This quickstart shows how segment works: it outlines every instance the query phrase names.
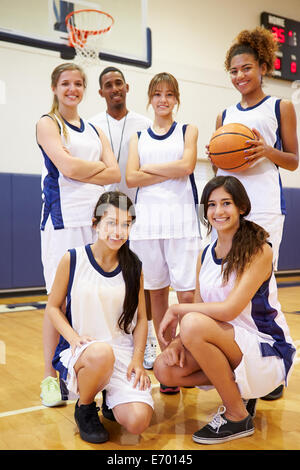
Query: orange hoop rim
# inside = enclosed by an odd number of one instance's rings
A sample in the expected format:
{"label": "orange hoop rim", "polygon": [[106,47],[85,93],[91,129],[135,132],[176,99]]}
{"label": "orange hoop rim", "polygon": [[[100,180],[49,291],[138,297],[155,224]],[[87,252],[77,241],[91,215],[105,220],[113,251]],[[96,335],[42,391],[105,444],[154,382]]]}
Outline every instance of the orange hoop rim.
{"label": "orange hoop rim", "polygon": [[[68,29],[71,33],[74,33],[84,35],[85,38],[90,35],[98,35],[103,34],[109,31],[113,25],[114,23],[114,18],[108,13],[100,10],[94,9],[81,9],[79,10],[75,10],[71,12],[67,15],[65,19],[65,23]],[[87,30],[79,28],[77,28],[70,23],[70,18],[75,15],[83,12],[93,12],[98,13],[102,15],[104,15],[111,20],[111,24],[105,28],[103,28],[99,30]]]}

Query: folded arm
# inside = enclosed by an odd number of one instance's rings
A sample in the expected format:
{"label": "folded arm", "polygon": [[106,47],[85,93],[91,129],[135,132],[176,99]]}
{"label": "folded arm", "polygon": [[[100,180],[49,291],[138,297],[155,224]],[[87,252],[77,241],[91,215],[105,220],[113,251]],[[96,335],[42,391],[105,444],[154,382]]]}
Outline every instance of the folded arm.
{"label": "folded arm", "polygon": [[169,179],[169,177],[152,174],[148,173],[144,171],[140,168],[140,164],[138,152],[138,139],[137,134],[134,134],[130,140],[128,161],[126,171],[126,181],[129,188],[135,187],[139,187],[148,186],[154,184],[160,183]]}
{"label": "folded arm", "polygon": [[[99,155],[99,161],[87,161],[71,155],[63,146],[57,125],[54,120],[47,116],[43,116],[37,124],[37,141],[58,170],[65,176],[79,181],[90,182],[89,179],[98,175],[108,168],[105,161],[100,161],[101,155]],[[100,182],[94,184],[104,184],[106,183],[101,182]]]}
{"label": "folded arm", "polygon": [[147,164],[142,166],[141,171],[154,175],[163,176],[170,178],[181,178],[190,175],[194,170],[196,164],[197,158],[197,147],[198,131],[197,127],[192,125],[188,125],[186,131],[185,136],[184,151],[181,159],[166,163],[152,164]]}

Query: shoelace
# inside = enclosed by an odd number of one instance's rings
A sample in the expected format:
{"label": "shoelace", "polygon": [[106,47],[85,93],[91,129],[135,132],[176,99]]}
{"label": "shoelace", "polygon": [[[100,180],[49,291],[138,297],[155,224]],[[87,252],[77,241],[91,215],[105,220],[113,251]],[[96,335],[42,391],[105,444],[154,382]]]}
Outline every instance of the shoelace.
{"label": "shoelace", "polygon": [[220,406],[218,409],[217,413],[214,416],[211,422],[208,423],[208,425],[214,429],[218,429],[215,431],[218,433],[220,428],[222,425],[227,423],[226,419],[225,419],[221,416],[226,412],[226,408],[224,406]]}
{"label": "shoelace", "polygon": [[43,385],[45,385],[47,388],[48,392],[55,391],[57,390],[58,386],[58,384],[56,380],[51,378],[47,378]]}
{"label": "shoelace", "polygon": [[98,413],[100,410],[100,408],[94,403],[87,409],[86,418],[87,416],[87,421],[89,421],[93,424],[95,425],[99,425],[99,420]]}
{"label": "shoelace", "polygon": [[155,356],[156,352],[156,345],[155,340],[151,341],[148,343],[147,341],[145,351],[145,355]]}

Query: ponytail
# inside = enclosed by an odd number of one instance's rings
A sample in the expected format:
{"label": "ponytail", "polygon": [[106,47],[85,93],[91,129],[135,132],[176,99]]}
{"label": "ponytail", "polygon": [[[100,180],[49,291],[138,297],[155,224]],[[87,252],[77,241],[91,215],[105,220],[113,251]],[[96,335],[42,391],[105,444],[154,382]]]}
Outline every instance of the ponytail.
{"label": "ponytail", "polygon": [[129,329],[138,306],[139,298],[140,283],[142,264],[138,257],[130,249],[127,242],[120,249],[118,253],[119,255],[119,260],[125,284],[125,295],[123,307],[123,312],[118,321],[118,326],[126,332],[124,333],[130,333]]}
{"label": "ponytail", "polygon": [[222,261],[223,283],[227,283],[232,272],[236,272],[237,279],[240,278],[245,270],[250,264],[255,256],[263,250],[263,247],[269,235],[263,228],[255,223],[245,219],[241,215],[239,228],[233,237],[231,249],[227,255]]}

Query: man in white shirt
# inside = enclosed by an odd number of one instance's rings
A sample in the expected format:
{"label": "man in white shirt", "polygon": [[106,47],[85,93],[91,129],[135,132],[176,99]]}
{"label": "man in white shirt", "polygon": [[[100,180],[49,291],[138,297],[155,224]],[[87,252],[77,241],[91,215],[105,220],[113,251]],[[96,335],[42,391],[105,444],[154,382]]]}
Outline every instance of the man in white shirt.
{"label": "man in white shirt", "polygon": [[[151,126],[152,122],[149,118],[134,112],[127,109],[126,99],[129,88],[122,71],[112,66],[108,66],[100,73],[99,80],[99,95],[106,100],[107,109],[94,116],[89,119],[90,123],[101,128],[110,141],[112,149],[118,161],[121,173],[121,182],[119,183],[106,186],[106,190],[118,190],[126,194],[134,204],[137,188],[128,188],[126,182],[125,175],[128,156],[130,138],[136,132]],[[149,291],[145,291],[145,295],[148,324],[148,335],[146,349],[144,359],[144,367],[147,369],[152,369],[156,354],[156,339],[153,330]]]}
{"label": "man in white shirt", "polygon": [[99,77],[99,82],[100,86],[99,93],[106,101],[107,106],[106,110],[90,118],[89,122],[101,128],[107,136],[111,144],[112,149],[118,161],[120,167],[122,178],[120,183],[108,186],[111,191],[117,189],[129,196],[134,204],[135,200],[136,188],[127,188],[125,177],[130,138],[136,132],[149,127],[153,123],[150,119],[140,114],[128,110],[126,104],[126,97],[129,90],[129,86],[126,82],[123,73],[118,69],[114,67],[107,67],[101,73]]}

